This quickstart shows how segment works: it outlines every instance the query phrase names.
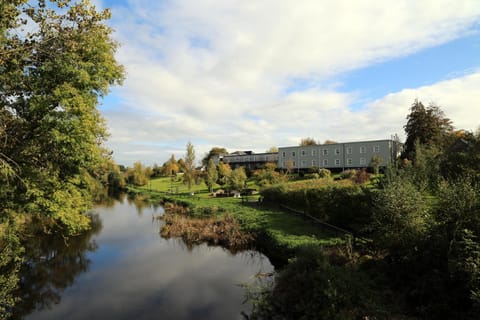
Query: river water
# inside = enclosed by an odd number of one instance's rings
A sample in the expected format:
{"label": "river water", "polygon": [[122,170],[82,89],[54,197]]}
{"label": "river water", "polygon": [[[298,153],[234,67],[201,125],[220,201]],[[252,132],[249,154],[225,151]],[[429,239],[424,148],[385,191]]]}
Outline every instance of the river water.
{"label": "river water", "polygon": [[255,251],[249,251],[233,254],[220,247],[201,245],[189,248],[179,239],[163,239],[159,234],[162,221],[153,218],[163,213],[163,208],[150,206],[124,198],[96,208],[94,212],[95,228],[88,234],[75,240],[66,241],[36,241],[38,247],[28,248],[29,266],[23,275],[22,302],[18,315],[27,319],[233,319],[242,319],[241,312],[249,313],[250,303],[244,304],[245,289],[239,285],[255,283],[255,274],[273,272],[273,267],[266,257]]}

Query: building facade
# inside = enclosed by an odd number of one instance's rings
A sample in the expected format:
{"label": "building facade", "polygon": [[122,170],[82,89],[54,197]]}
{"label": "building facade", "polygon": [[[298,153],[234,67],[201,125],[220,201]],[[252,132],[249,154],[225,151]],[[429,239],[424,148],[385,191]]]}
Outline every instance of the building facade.
{"label": "building facade", "polygon": [[243,167],[247,169],[256,169],[261,168],[267,163],[278,163],[278,153],[254,153],[251,151],[237,151],[230,154],[222,155],[217,156],[213,157],[214,163],[218,165],[220,161],[224,163],[229,164],[231,168]]}
{"label": "building facade", "polygon": [[400,154],[402,146],[399,142],[392,140],[375,140],[373,141],[364,141],[341,143],[306,146],[280,147],[279,150],[277,163],[279,168],[285,170],[289,169],[306,171],[312,168],[325,168],[331,170],[338,170],[338,171],[357,168],[365,168],[372,167],[372,158],[377,158],[380,163],[380,167],[385,167],[393,162]]}

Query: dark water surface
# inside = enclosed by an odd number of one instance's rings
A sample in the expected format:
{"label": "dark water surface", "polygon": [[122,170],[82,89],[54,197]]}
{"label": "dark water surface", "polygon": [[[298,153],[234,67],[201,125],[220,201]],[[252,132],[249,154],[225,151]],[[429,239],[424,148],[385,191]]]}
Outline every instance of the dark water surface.
{"label": "dark water surface", "polygon": [[97,218],[96,228],[89,234],[75,241],[70,241],[66,247],[64,241],[43,243],[39,241],[40,249],[28,249],[32,252],[29,272],[24,275],[23,312],[27,319],[220,319],[242,319],[241,311],[249,312],[250,304],[243,304],[245,290],[238,284],[254,282],[255,275],[259,272],[271,272],[273,268],[268,259],[257,252],[249,251],[233,255],[224,249],[202,245],[189,249],[182,241],[175,239],[165,240],[158,234],[162,222],[151,217],[163,214],[163,208],[146,206],[125,199],[96,208]]}

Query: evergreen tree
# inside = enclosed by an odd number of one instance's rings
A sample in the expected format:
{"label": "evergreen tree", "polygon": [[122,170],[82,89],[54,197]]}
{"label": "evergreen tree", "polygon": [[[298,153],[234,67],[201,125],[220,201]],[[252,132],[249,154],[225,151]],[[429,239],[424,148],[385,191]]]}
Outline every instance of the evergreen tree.
{"label": "evergreen tree", "polygon": [[431,103],[427,108],[420,101],[415,100],[410,110],[410,113],[407,117],[407,123],[404,127],[407,137],[406,139],[404,152],[401,158],[406,158],[411,160],[415,160],[415,145],[417,142],[423,145],[444,148],[453,129],[450,119],[446,118],[439,106]]}

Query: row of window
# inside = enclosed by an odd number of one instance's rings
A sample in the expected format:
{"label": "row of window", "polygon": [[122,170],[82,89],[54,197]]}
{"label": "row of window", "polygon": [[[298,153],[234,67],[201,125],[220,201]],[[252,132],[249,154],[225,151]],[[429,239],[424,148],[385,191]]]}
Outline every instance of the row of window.
{"label": "row of window", "polygon": [[[360,158],[359,161],[359,165],[366,165],[366,158]],[[353,166],[353,159],[349,158],[346,159],[346,164],[351,166],[352,164]],[[324,167],[328,166],[330,164],[329,163],[328,159],[323,159],[323,161],[322,162]],[[335,159],[334,161],[334,165],[336,166],[340,166],[341,164],[340,159]],[[312,160],[311,162],[311,166],[314,167],[318,166],[319,164],[316,160]],[[301,160],[301,167],[305,167],[306,166],[306,162],[305,160]],[[294,161],[292,161],[292,166],[295,167],[296,167],[296,162]]]}
{"label": "row of window", "polygon": [[[323,149],[321,150],[311,150],[311,156],[315,156],[317,155],[317,151],[321,151],[323,156],[327,156],[329,153],[329,149]],[[373,149],[373,153],[379,153],[380,151],[380,147],[379,145],[375,145],[372,149]],[[368,151],[367,150],[366,146],[360,146],[360,154],[364,154]],[[354,152],[353,151],[352,147],[346,147],[346,154],[351,154]],[[336,148],[335,147],[334,152],[335,155],[339,155],[341,151],[340,152],[340,148]],[[307,152],[305,150],[301,150],[301,156],[306,156]],[[296,156],[296,152],[292,151],[291,155],[294,157]],[[282,157],[286,157],[286,152],[282,152]]]}
{"label": "row of window", "polygon": [[226,162],[233,162],[242,161],[244,162],[255,161],[259,162],[264,161],[266,162],[277,161],[276,157],[272,156],[246,156],[236,156],[234,157],[223,157],[223,161]]}

